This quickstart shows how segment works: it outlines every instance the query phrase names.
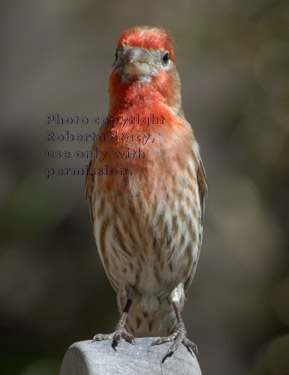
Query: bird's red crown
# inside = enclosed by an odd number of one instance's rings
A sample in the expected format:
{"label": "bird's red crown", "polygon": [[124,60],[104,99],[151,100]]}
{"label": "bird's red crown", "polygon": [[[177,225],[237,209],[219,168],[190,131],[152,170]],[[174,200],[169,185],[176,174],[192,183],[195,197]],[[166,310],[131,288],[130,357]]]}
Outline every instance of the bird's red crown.
{"label": "bird's red crown", "polygon": [[175,61],[175,57],[174,44],[173,39],[170,33],[165,30],[161,28],[144,26],[137,26],[133,28],[124,31],[118,41],[118,47],[137,47],[144,48],[150,50],[161,50],[168,51],[170,55],[171,60]]}

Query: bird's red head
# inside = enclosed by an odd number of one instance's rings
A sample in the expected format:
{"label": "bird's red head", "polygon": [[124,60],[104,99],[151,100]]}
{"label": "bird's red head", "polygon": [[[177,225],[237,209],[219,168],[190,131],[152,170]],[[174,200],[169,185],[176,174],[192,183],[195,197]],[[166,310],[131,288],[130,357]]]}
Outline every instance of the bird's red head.
{"label": "bird's red head", "polygon": [[109,97],[110,95],[110,113],[115,113],[123,110],[124,106],[132,106],[136,101],[146,103],[146,108],[148,103],[164,103],[173,109],[177,114],[181,109],[180,88],[180,82],[175,63],[175,55],[173,39],[171,35],[162,28],[145,26],[137,26],[133,28],[124,31],[118,41],[113,70],[110,80]]}
{"label": "bird's red head", "polygon": [[175,58],[174,43],[171,34],[163,29],[154,27],[141,27],[137,26],[129,30],[125,30],[122,34],[118,41],[118,48],[122,48],[137,47],[149,50],[161,50],[164,52],[168,52],[171,60],[175,62]]}

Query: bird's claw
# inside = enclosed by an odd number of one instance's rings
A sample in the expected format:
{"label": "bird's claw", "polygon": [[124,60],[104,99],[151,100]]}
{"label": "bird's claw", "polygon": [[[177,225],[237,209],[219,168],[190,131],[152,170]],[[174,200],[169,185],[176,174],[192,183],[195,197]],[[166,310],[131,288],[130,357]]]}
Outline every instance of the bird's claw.
{"label": "bird's claw", "polygon": [[197,346],[186,337],[186,331],[182,329],[177,329],[174,333],[169,336],[165,337],[161,337],[157,339],[156,339],[152,342],[151,346],[158,345],[162,344],[166,342],[174,341],[167,353],[167,356],[171,356],[178,348],[181,343],[190,351],[194,351],[198,354],[198,350]]}
{"label": "bird's claw", "polygon": [[117,343],[118,343],[123,339],[129,343],[135,345],[136,343],[133,335],[129,333],[126,329],[122,328],[123,329],[119,329],[112,333],[108,334],[97,334],[93,337],[92,342],[99,341],[108,340],[112,340]]}

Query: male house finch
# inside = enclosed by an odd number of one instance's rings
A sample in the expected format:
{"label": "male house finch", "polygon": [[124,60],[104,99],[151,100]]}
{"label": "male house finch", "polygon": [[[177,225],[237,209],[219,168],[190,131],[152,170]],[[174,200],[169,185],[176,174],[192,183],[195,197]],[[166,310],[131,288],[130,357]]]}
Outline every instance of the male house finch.
{"label": "male house finch", "polygon": [[109,279],[117,294],[118,309],[122,315],[114,333],[96,335],[93,340],[97,341],[109,339],[119,342],[122,338],[131,343],[135,343],[134,336],[161,336],[153,344],[174,341],[168,353],[172,354],[182,342],[188,349],[196,349],[196,345],[187,339],[185,327],[180,314],[184,304],[185,292],[192,280],[197,266],[202,238],[202,224],[207,187],[205,173],[200,157],[198,145],[190,125],[185,119],[181,104],[180,81],[175,62],[175,52],[171,35],[162,28],[143,26],[124,31],[118,42],[113,70],[110,78],[109,95],[109,121],[102,126],[92,150],[103,157],[96,157],[91,160],[86,181],[86,192],[90,205],[96,241],[101,259]]}

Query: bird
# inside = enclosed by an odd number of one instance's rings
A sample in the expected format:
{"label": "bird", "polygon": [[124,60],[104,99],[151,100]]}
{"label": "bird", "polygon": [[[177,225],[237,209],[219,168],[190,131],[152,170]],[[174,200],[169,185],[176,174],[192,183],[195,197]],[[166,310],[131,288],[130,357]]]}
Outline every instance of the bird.
{"label": "bird", "polygon": [[123,339],[132,344],[136,344],[135,337],[154,337],[153,346],[167,342],[172,343],[167,354],[172,355],[182,343],[190,351],[197,350],[197,346],[187,338],[187,331],[181,315],[185,300],[185,293],[192,281],[197,267],[203,235],[203,227],[207,182],[198,144],[191,126],[187,121],[182,108],[180,79],[176,66],[176,58],[173,36],[160,26],[135,26],[122,32],[117,44],[114,63],[109,81],[109,110],[107,119],[100,128],[92,148],[93,156],[87,170],[85,190],[90,209],[94,234],[99,254],[109,280],[116,293],[120,319],[113,333],[95,335],[92,341],[111,340],[117,344]]}

